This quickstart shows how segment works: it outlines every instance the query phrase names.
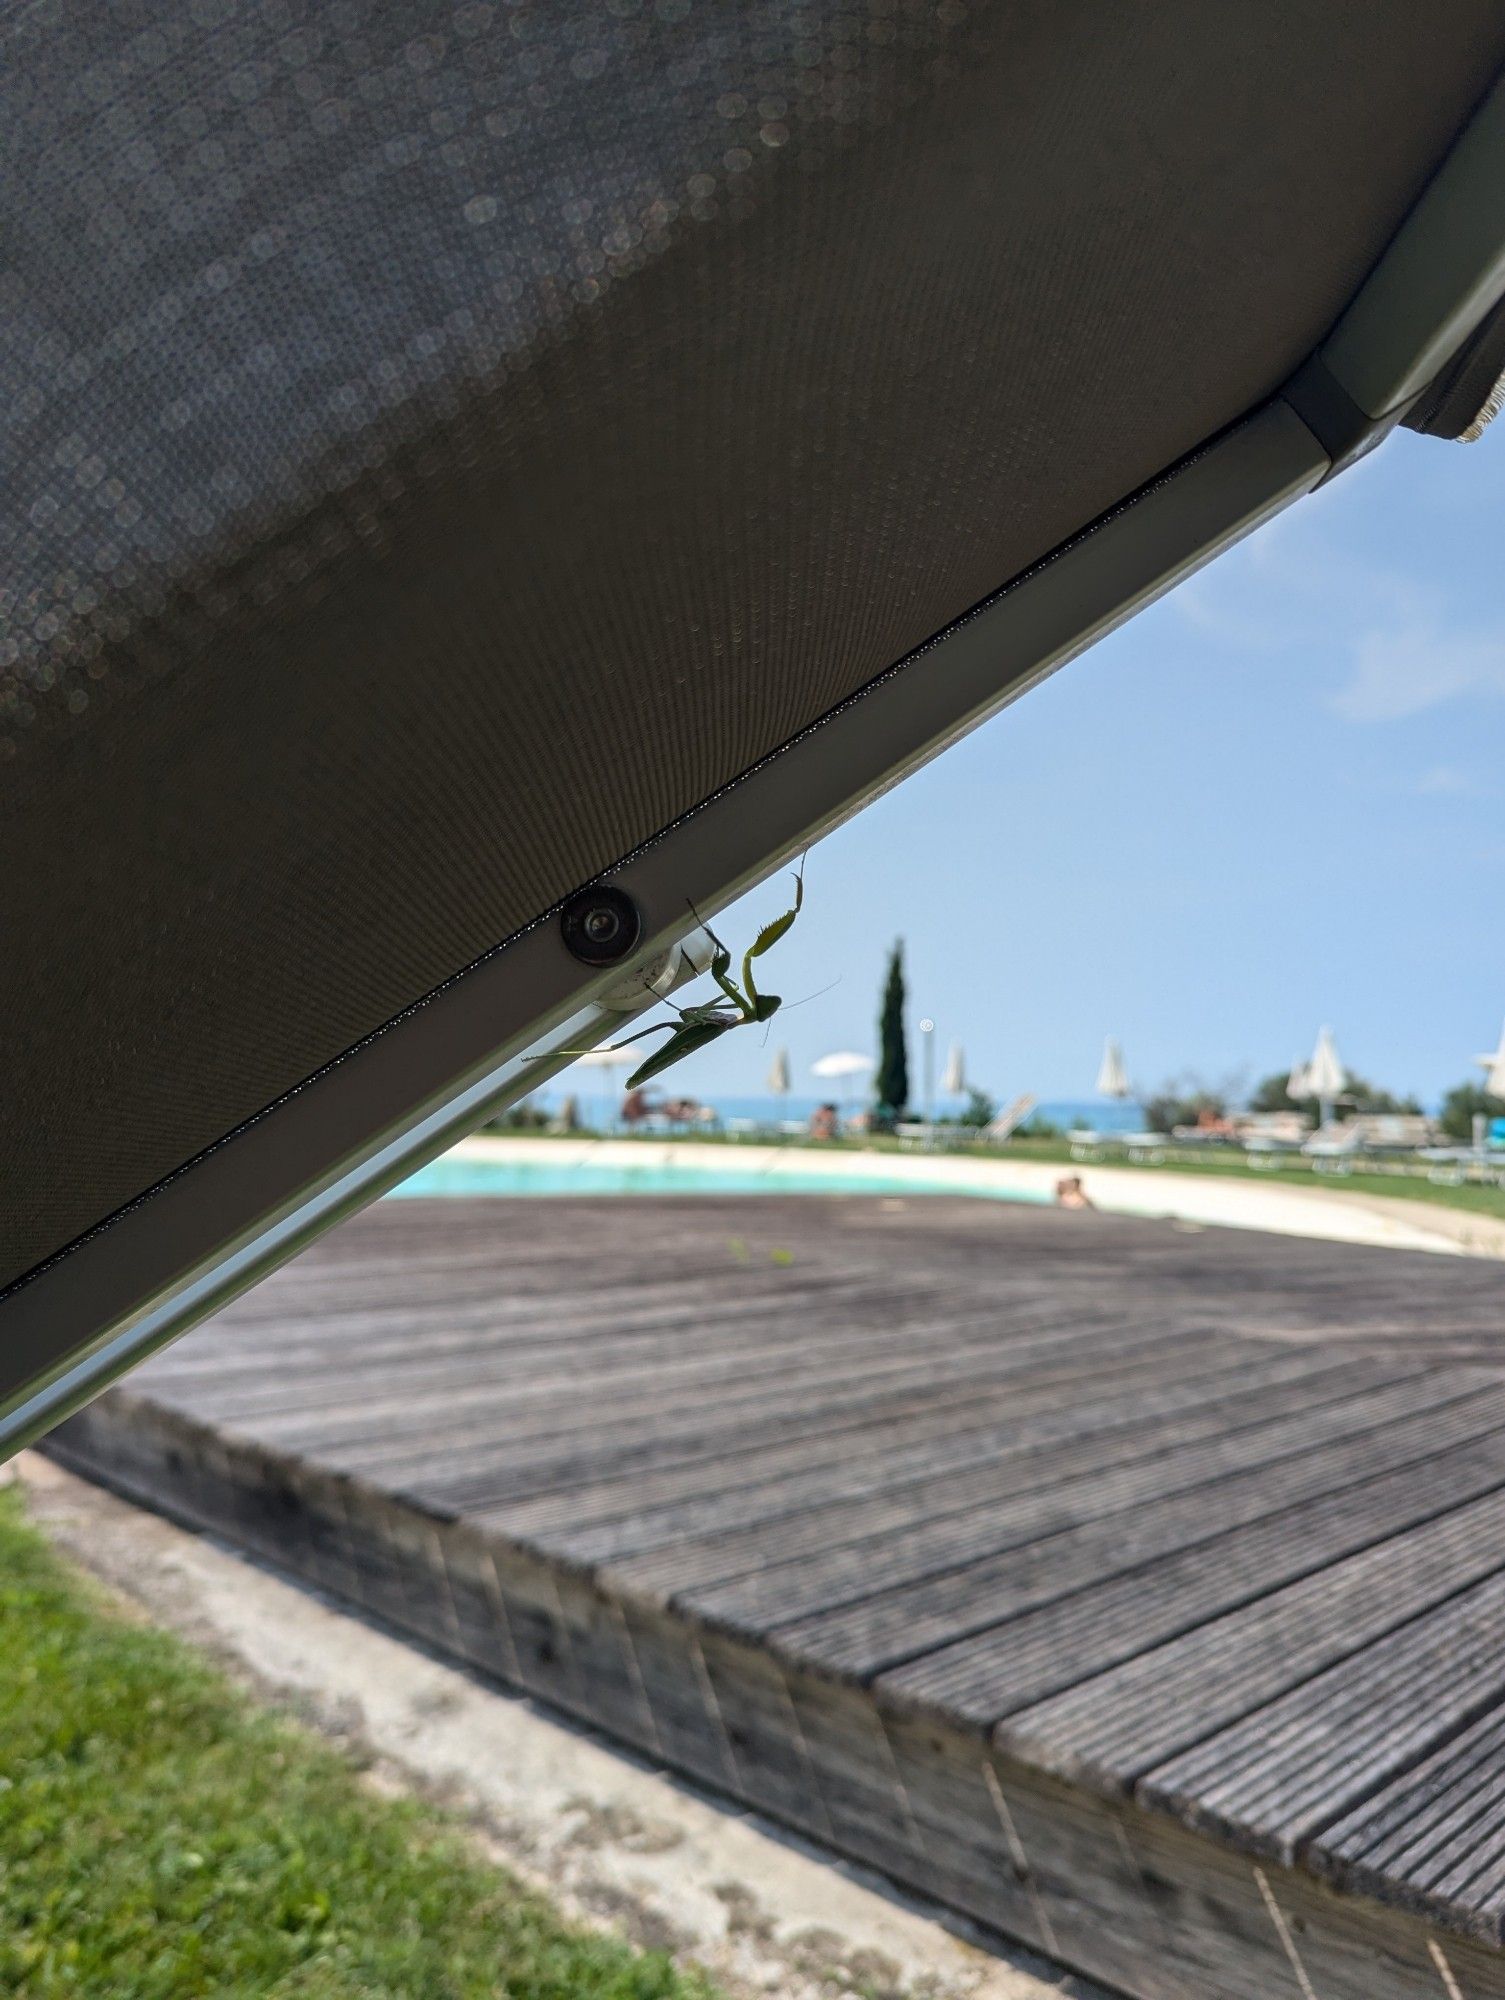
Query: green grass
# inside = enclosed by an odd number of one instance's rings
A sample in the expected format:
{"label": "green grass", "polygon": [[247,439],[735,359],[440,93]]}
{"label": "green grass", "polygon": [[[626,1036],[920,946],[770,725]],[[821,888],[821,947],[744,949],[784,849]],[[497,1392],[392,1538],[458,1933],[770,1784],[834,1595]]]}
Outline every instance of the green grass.
{"label": "green grass", "polygon": [[715,2000],[711,1987],[656,1957],[570,1927],[537,1897],[482,1860],[435,1810],[370,1794],[349,1761],[316,1737],[257,1708],[178,1639],[120,1617],[24,1520],[16,1493],[0,1491],[0,1992],[27,2000],[179,2000],[179,1996],[299,1996],[299,2000],[348,2000],[349,1996],[407,1996],[424,2000]]}
{"label": "green grass", "polygon": [[[1159,1166],[1106,1151],[1100,1164],[1148,1174],[1192,1174],[1307,1187],[1329,1192],[1362,1194],[1419,1201],[1505,1219],[1505,1190],[1494,1184],[1474,1183],[1447,1184],[1430,1181],[1424,1171],[1384,1173],[1380,1172],[1318,1173],[1309,1165],[1296,1163],[1255,1169],[1243,1158],[1210,1154],[1188,1157],[1183,1153]],[[1074,1165],[1068,1141],[1021,1141],[991,1151],[998,1157],[1013,1157]]]}

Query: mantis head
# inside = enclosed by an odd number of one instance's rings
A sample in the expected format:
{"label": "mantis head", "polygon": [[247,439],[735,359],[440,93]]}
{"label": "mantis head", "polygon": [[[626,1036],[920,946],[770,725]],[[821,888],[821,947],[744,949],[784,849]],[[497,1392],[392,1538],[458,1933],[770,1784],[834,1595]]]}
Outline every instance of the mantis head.
{"label": "mantis head", "polygon": [[778,1010],[782,1003],[781,996],[773,995],[759,995],[755,1001],[754,1015],[757,1022],[767,1022]]}

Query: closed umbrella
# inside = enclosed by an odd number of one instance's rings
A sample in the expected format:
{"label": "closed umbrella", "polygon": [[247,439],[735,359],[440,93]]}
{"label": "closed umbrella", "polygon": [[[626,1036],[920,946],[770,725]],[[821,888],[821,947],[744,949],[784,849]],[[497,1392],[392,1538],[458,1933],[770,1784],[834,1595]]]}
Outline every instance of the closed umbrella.
{"label": "closed umbrella", "polygon": [[1109,1037],[1106,1042],[1095,1086],[1097,1094],[1114,1099],[1123,1100],[1129,1098],[1130,1090],[1120,1047],[1115,1038]]}
{"label": "closed umbrella", "polygon": [[786,1099],[792,1090],[792,1074],[788,1048],[780,1046],[775,1052],[765,1080],[766,1090],[780,1102],[780,1116],[774,1121],[775,1129],[780,1131],[784,1130],[783,1117],[784,1108],[782,1100]]}
{"label": "closed umbrella", "polygon": [[1322,1027],[1313,1055],[1305,1067],[1306,1096],[1317,1099],[1319,1106],[1319,1125],[1324,1126],[1330,1122],[1333,1102],[1343,1091],[1347,1078],[1330,1029]]}
{"label": "closed umbrella", "polygon": [[941,1089],[944,1095],[958,1096],[964,1094],[968,1089],[963,1049],[959,1043],[951,1043],[946,1067],[941,1080]]}
{"label": "closed umbrella", "polygon": [[1502,1025],[1499,1043],[1493,1052],[1476,1057],[1476,1061],[1486,1072],[1482,1088],[1487,1094],[1505,1102],[1505,1025]]}

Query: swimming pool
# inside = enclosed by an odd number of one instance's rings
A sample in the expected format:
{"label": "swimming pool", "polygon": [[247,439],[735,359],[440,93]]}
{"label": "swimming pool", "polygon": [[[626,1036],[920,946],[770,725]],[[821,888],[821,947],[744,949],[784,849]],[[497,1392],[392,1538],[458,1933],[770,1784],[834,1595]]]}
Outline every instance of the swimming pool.
{"label": "swimming pool", "polygon": [[449,1154],[424,1167],[393,1191],[393,1197],[453,1196],[726,1195],[810,1194],[911,1196],[937,1194],[964,1194],[992,1200],[1045,1203],[1051,1199],[1045,1192],[977,1180],[932,1180],[902,1171],[878,1172],[801,1169],[780,1159],[776,1168],[750,1164],[676,1165],[655,1156],[639,1163],[622,1161],[485,1159]]}
{"label": "swimming pool", "polygon": [[[705,1195],[752,1197],[777,1194],[902,1197],[950,1194],[1003,1203],[1051,1205],[1062,1168],[1047,1162],[993,1158],[948,1151],[880,1153],[756,1143],[714,1144],[692,1140],[621,1139],[586,1136],[543,1139],[482,1135],[461,1141],[451,1151],[412,1176],[389,1196],[506,1197]],[[1109,1213],[1455,1255],[1467,1253],[1467,1245],[1434,1226],[1436,1213],[1426,1205],[1395,1202],[1375,1205],[1345,1193],[1230,1178],[1089,1166],[1084,1173],[1094,1206]],[[1414,1221],[1397,1211],[1417,1208]]]}

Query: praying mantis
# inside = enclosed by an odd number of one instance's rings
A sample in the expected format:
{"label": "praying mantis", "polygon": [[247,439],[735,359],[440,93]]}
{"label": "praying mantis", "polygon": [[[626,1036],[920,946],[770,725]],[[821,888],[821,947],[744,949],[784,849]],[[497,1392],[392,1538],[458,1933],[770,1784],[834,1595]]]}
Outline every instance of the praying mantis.
{"label": "praying mantis", "polygon": [[793,907],[761,929],[743,956],[740,983],[731,976],[732,954],[690,907],[715,949],[709,971],[724,997],[721,1001],[681,1008],[673,1007],[678,1020],[657,1022],[610,1046],[614,1051],[658,1032],[668,1032],[670,1038],[627,1078],[627,1089],[637,1088],[731,1030],[745,1025],[768,1022],[782,1005],[781,996],[757,991],[752,966],[786,935],[801,912],[803,900],[803,859],[795,876],[796,891]]}

